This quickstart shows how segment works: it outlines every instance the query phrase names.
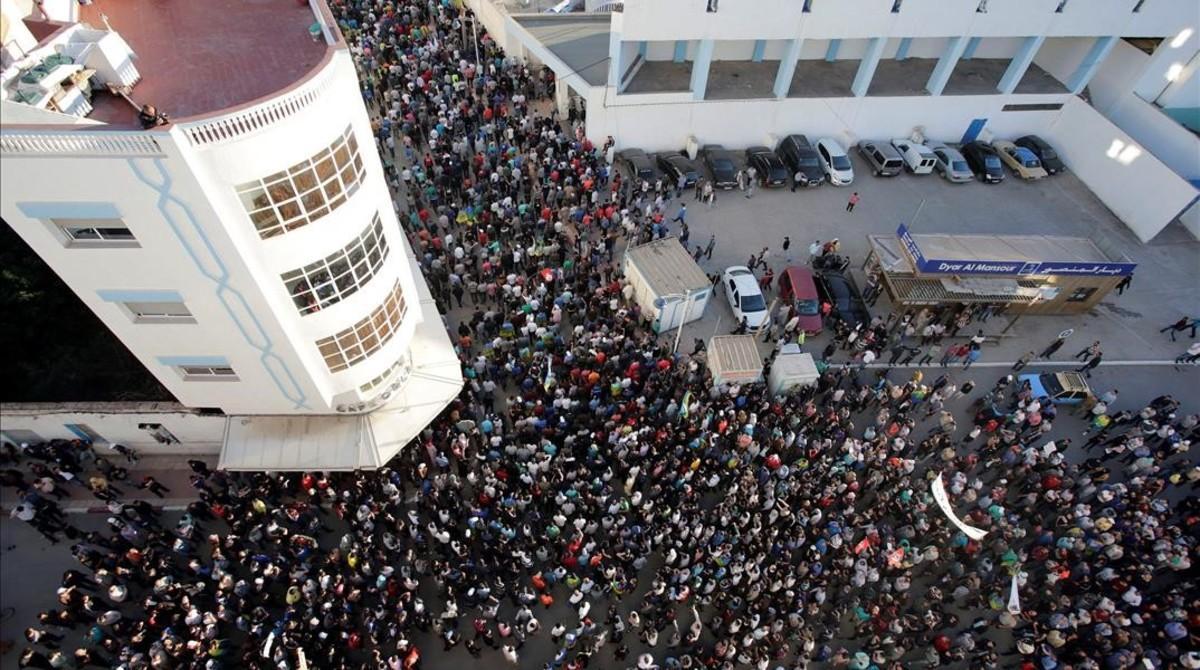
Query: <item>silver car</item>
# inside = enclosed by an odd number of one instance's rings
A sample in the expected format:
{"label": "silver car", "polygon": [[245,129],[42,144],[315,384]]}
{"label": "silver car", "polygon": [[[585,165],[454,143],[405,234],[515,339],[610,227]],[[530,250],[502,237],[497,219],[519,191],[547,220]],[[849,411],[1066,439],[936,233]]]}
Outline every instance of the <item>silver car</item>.
{"label": "silver car", "polygon": [[944,143],[927,140],[926,145],[934,154],[937,160],[936,169],[945,179],[953,183],[965,183],[974,181],[974,175],[963,155],[955,148]]}

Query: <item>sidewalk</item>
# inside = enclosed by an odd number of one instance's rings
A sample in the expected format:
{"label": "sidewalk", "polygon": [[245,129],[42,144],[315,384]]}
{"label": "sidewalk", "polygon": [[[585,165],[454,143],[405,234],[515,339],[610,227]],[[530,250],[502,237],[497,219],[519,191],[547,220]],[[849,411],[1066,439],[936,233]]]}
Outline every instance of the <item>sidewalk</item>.
{"label": "sidewalk", "polygon": [[[193,474],[186,461],[193,456],[173,455],[158,455],[141,457],[136,465],[130,465],[119,453],[106,457],[117,466],[129,469],[128,479],[121,481],[111,481],[112,486],[122,493],[117,498],[122,501],[146,500],[157,507],[161,507],[169,511],[183,508],[197,499],[188,477]],[[61,486],[71,495],[61,500],[48,496],[52,500],[56,500],[66,513],[108,513],[105,502],[97,498],[84,486],[67,484]],[[12,487],[0,488],[0,511],[7,515],[20,500],[20,493]],[[164,498],[159,498],[148,490],[137,489],[138,485],[147,474],[169,489]],[[35,460],[28,459],[15,469],[25,471],[28,481],[33,481],[27,465]],[[96,471],[85,469],[82,480]],[[209,463],[212,468],[216,463]]]}

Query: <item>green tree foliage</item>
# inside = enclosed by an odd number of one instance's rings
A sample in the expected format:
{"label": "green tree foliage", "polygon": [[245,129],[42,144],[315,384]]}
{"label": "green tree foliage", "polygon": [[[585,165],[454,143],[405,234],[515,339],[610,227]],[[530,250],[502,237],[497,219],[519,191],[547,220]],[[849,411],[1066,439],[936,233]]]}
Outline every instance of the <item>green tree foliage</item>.
{"label": "green tree foliage", "polygon": [[[7,223],[0,225],[0,377],[0,402],[133,401],[172,401],[172,396],[103,324],[100,320],[13,230]],[[85,249],[79,253],[79,263],[91,262]]]}

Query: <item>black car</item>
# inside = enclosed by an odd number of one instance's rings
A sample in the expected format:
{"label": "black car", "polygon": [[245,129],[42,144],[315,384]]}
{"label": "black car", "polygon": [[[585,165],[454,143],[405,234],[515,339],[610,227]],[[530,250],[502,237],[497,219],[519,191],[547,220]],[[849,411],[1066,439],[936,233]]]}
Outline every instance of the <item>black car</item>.
{"label": "black car", "polygon": [[747,164],[754,167],[762,185],[766,187],[779,187],[787,185],[789,173],[785,164],[773,151],[764,146],[757,146],[746,149],[745,156]]}
{"label": "black car", "polygon": [[714,186],[719,188],[730,189],[737,186],[736,174],[737,170],[732,152],[728,151],[722,145],[706,145],[701,150],[702,159],[713,179]]}
{"label": "black car", "polygon": [[1055,149],[1038,136],[1034,135],[1026,135],[1014,141],[1017,146],[1026,148],[1033,152],[1040,160],[1043,168],[1051,175],[1064,171],[1065,167]]}
{"label": "black car", "polygon": [[805,136],[794,134],[783,138],[776,149],[776,153],[790,169],[793,174],[800,173],[802,178],[798,185],[813,187],[821,185],[824,181],[825,175],[820,163],[817,151]]}
{"label": "black car", "polygon": [[696,163],[680,152],[665,152],[657,155],[656,161],[659,168],[672,186],[678,186],[680,175],[683,175],[686,181],[685,187],[693,187],[699,177],[699,170]]}
{"label": "black car", "polygon": [[656,175],[653,165],[648,155],[640,149],[626,149],[617,154],[616,161],[618,165],[623,165],[627,173],[634,178],[651,182],[655,181]]}
{"label": "black car", "polygon": [[817,274],[817,287],[821,300],[829,302],[832,306],[833,312],[852,326],[859,324],[868,324],[871,318],[864,300],[852,277],[847,273],[831,270],[827,270]]}
{"label": "black car", "polygon": [[990,145],[980,141],[973,141],[961,147],[960,151],[963,155],[972,171],[986,183],[998,183],[1004,180],[1005,176],[1001,160],[996,152]]}

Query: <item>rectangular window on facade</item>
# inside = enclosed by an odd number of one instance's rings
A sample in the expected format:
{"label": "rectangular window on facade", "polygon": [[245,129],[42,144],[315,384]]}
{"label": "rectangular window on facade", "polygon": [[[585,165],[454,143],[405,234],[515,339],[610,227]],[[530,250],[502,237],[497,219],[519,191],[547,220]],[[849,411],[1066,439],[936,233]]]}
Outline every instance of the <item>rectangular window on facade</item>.
{"label": "rectangular window on facade", "polygon": [[214,365],[177,365],[176,369],[185,381],[238,381],[238,378],[232,367],[228,366]]}
{"label": "rectangular window on facade", "polygon": [[54,218],[49,221],[55,226],[65,246],[87,248],[107,248],[136,247],[140,246],[133,234],[121,219],[88,219]]}
{"label": "rectangular window on facade", "polygon": [[172,301],[143,301],[141,302],[123,302],[122,305],[134,322],[141,324],[195,324],[195,319],[184,303]]}

